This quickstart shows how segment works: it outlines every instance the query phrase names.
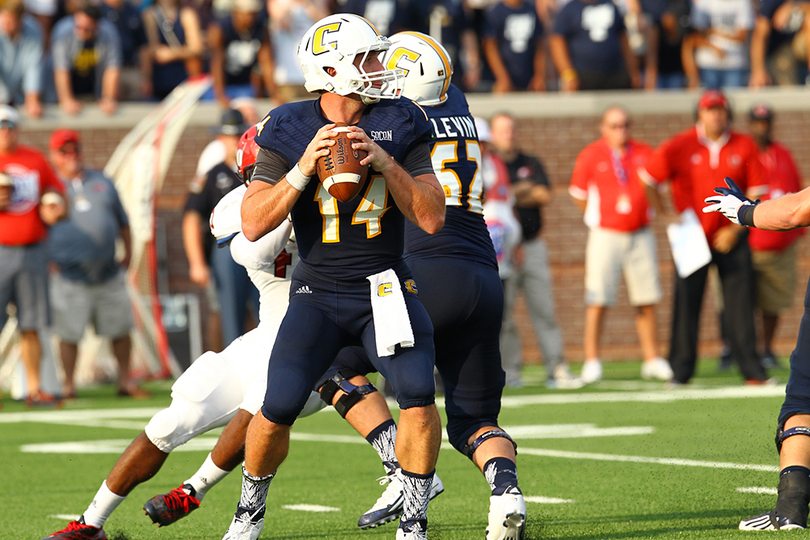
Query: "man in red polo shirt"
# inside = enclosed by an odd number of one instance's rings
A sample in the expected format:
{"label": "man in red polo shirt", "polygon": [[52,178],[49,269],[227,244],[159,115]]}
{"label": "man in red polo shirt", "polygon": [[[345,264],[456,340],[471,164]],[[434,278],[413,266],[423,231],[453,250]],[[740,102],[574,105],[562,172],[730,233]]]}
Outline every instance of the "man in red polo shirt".
{"label": "man in red polo shirt", "polygon": [[[762,362],[765,367],[776,367],[776,358],[772,350],[772,343],[776,330],[780,313],[792,307],[796,281],[796,241],[805,232],[802,228],[786,231],[774,231],[751,228],[749,232],[749,242],[756,279],[756,305],[762,313],[764,350],[762,356]],[[774,199],[789,193],[797,193],[802,190],[800,176],[790,151],[784,146],[772,140],[773,111],[767,105],[756,105],[749,111],[749,131],[759,147],[759,157],[765,171],[768,184],[768,192],[762,199]]]}
{"label": "man in red polo shirt", "polygon": [[63,187],[42,155],[35,150],[17,144],[19,116],[14,108],[0,104],[0,173],[3,177],[2,183],[11,185],[0,190],[0,330],[5,324],[8,317],[6,309],[9,302],[15,303],[20,334],[20,349],[25,368],[28,395],[26,400],[29,405],[45,405],[54,403],[56,398],[40,390],[40,370],[41,348],[38,332],[47,327],[49,320],[47,264],[48,260],[46,240],[48,228],[65,214],[64,200],[61,196]]}
{"label": "man in red polo shirt", "polygon": [[616,303],[620,273],[624,273],[630,303],[637,308],[636,326],[644,359],[641,374],[644,379],[672,380],[673,374],[668,362],[657,354],[655,305],[662,299],[654,234],[648,226],[651,212],[645,194],[644,184],[638,178],[637,169],[645,163],[653,151],[650,146],[630,137],[630,116],[621,107],[611,107],[604,113],[600,127],[602,137],[584,148],[576,160],[569,191],[575,203],[583,213],[585,223],[589,228],[586,256],[585,296],[586,308],[584,340],[585,360],[581,375],[583,381],[589,383],[601,379],[602,371],[598,350],[605,307]]}
{"label": "man in red polo shirt", "polygon": [[[750,251],[744,227],[730,223],[719,213],[703,214],[704,199],[713,194],[714,186],[724,177],[733,177],[749,196],[756,198],[766,192],[767,187],[755,142],[750,137],[729,130],[729,108],[727,98],[720,91],[710,90],[702,95],[698,103],[697,125],[673,136],[662,143],[639,174],[648,185],[647,196],[659,212],[664,213],[663,201],[657,187],[670,180],[673,206],[679,214],[690,208],[699,218],[711,250],[712,263],[716,266],[721,280],[729,345],[733,357],[737,359],[744,378],[751,384],[760,384],[769,380],[766,372],[760,364],[755,345],[753,274]],[[709,264],[685,278],[676,275],[673,318],[669,360],[674,372],[673,384],[685,384],[692,378],[696,363],[700,312]]]}

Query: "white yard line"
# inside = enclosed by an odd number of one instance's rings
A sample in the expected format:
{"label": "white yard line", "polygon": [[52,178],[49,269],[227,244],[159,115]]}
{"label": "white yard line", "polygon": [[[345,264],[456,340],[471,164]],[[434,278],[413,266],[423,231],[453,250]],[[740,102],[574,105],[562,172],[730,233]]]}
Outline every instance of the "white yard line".
{"label": "white yard line", "polygon": [[525,502],[543,504],[566,504],[575,503],[575,501],[570,499],[557,498],[553,497],[535,496],[526,496],[524,498]]}
{"label": "white yard line", "polygon": [[587,393],[589,392],[558,394],[546,394],[519,396],[509,396],[502,398],[502,407],[507,408],[523,407],[528,405],[594,403],[651,402],[663,403],[690,400],[763,398],[782,397],[785,393],[785,385],[779,386],[735,386],[716,388],[697,388],[685,389],[679,388],[668,390],[633,392],[603,392]]}
{"label": "white yard line", "polygon": [[63,424],[74,424],[78,425],[82,422],[110,419],[124,419],[149,418],[163,409],[154,407],[142,408],[98,409],[66,410],[33,411],[27,412],[5,412],[0,415],[0,423],[10,423],[33,422]]}
{"label": "white yard line", "polygon": [[651,426],[598,427],[594,424],[588,423],[581,424],[553,424],[533,425],[503,426],[504,430],[517,440],[536,439],[562,439],[644,435],[653,433],[656,429]]}
{"label": "white yard line", "polygon": [[742,493],[760,494],[775,495],[779,494],[777,488],[767,487],[738,487],[735,491]]}
{"label": "white yard line", "polygon": [[[643,435],[654,432],[654,428],[646,426],[638,427],[618,427],[600,428],[593,424],[553,424],[551,425],[531,425],[504,427],[508,432],[520,440],[537,439],[554,439]],[[21,445],[20,450],[25,453],[106,454],[118,454],[124,451],[131,441],[127,439],[110,439],[106,440],[95,440]],[[366,445],[367,441],[358,435],[337,435],[291,432],[291,441],[338,443]],[[175,451],[210,451],[217,440],[210,431],[206,436],[200,436],[178,447]]]}
{"label": "white yard line", "polygon": [[313,512],[333,512],[340,511],[340,508],[319,505],[303,504],[295,504],[293,505],[283,505],[282,508],[290,510],[298,511]]}
{"label": "white yard line", "polygon": [[[560,393],[518,396],[509,396],[502,398],[502,408],[515,408],[536,405],[557,404],[595,403],[653,402],[662,403],[690,400],[764,398],[783,396],[785,389],[785,385],[772,387],[740,386],[645,391]],[[133,420],[150,418],[163,408],[157,407],[143,407],[139,408],[60,410],[19,412],[6,412],[0,415],[0,424],[30,422],[117,428],[140,429],[144,426]],[[444,407],[443,398],[437,398],[437,406]],[[394,408],[396,403],[392,401]]]}
{"label": "white yard line", "polygon": [[519,449],[519,454],[555,458],[639,463],[692,467],[701,467],[719,469],[747,470],[767,472],[778,472],[778,467],[774,465],[745,464],[724,462],[707,461],[673,458],[661,458],[642,456],[620,455],[596,453],[573,452],[547,449],[527,448],[522,445]]}

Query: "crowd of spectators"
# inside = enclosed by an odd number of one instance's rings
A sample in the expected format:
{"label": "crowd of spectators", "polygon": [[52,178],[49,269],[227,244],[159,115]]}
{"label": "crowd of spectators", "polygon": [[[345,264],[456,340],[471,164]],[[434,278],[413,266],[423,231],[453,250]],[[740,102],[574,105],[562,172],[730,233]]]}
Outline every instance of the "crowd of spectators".
{"label": "crowd of spectators", "polygon": [[467,92],[564,91],[643,88],[728,87],[803,84],[807,81],[810,2],[795,0],[507,0],[210,0],[0,0],[0,102],[24,108],[30,117],[42,115],[42,103],[57,103],[67,114],[77,114],[85,102],[97,101],[104,113],[114,113],[119,100],[160,100],[186,78],[211,72],[215,85],[206,97],[226,106],[230,99],[245,96],[270,98],[282,102],[304,97],[303,78],[295,55],[298,41],[312,22],[332,12],[351,12],[367,17],[385,36],[409,29],[433,35],[448,49],[455,67],[453,82]]}

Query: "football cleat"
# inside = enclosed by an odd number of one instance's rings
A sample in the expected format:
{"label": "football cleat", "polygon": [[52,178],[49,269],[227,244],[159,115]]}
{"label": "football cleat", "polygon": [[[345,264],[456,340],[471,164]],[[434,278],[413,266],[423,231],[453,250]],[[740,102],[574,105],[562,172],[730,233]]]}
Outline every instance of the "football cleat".
{"label": "football cleat", "polygon": [[256,540],[262,531],[264,526],[264,508],[257,510],[251,514],[250,510],[239,506],[225,535],[222,540]]}
{"label": "football cleat", "polygon": [[185,517],[200,506],[200,501],[195,497],[196,493],[195,489],[189,484],[184,484],[166,494],[158,495],[152,498],[144,504],[143,509],[151,519],[153,523],[157,523],[160,527],[170,525]]}
{"label": "football cleat", "polygon": [[396,533],[396,540],[427,540],[426,527],[426,521],[416,520],[408,520],[401,523]]}
{"label": "football cleat", "polygon": [[755,531],[759,530],[766,531],[783,530],[802,529],[806,528],[800,524],[778,514],[774,510],[743,520],[739,524],[739,530],[750,531]]}
{"label": "football cleat", "polygon": [[486,530],[486,540],[522,540],[527,511],[525,502],[521,492],[516,486],[499,495],[490,496],[490,508],[488,518],[488,526]]}
{"label": "football cleat", "polygon": [[101,528],[91,526],[84,524],[84,517],[82,516],[76,521],[71,521],[65,528],[50,535],[42,540],[107,540],[106,532]]}
{"label": "football cleat", "polygon": [[[378,479],[381,486],[387,484],[388,486],[372,507],[359,518],[358,527],[362,529],[374,528],[394,520],[400,517],[404,503],[403,486],[401,475],[401,469],[397,469],[391,473]],[[432,500],[444,491],[443,483],[435,473],[429,493],[429,500]]]}

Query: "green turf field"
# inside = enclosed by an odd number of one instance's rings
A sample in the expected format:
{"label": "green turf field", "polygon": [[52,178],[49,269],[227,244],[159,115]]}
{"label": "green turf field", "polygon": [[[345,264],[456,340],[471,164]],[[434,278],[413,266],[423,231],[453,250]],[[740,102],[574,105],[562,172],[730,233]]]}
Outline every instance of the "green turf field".
{"label": "green turf field", "polygon": [[[526,387],[506,392],[500,423],[519,441],[518,471],[529,512],[526,539],[720,539],[772,535],[737,531],[738,520],[772,508],[775,498],[777,456],[772,440],[784,387],[757,388],[743,387],[737,374],[717,374],[715,362],[702,362],[699,375],[687,389],[664,390],[663,385],[640,380],[638,363],[605,364],[605,380],[578,391],[549,391],[543,386],[543,370],[535,365],[526,369]],[[122,450],[155,411],[169,403],[169,382],[146,384],[156,397],[143,401],[114,399],[112,386],[87,390],[62,410],[27,411],[23,405],[4,398],[0,418],[0,506],[3,516],[0,539],[39,539],[59,529],[85,509]],[[355,528],[358,516],[372,505],[383,489],[374,481],[383,471],[375,452],[331,409],[295,423],[290,455],[271,486],[263,538],[394,538],[394,523],[366,532]],[[218,432],[201,437],[175,452],[155,479],[136,488],[104,527],[111,539],[220,539],[239,500],[240,476],[233,473],[207,495],[201,508],[185,520],[160,530],[142,513],[141,506],[150,497],[179,486],[204,459]],[[429,506],[431,540],[483,539],[488,507],[488,485],[468,460],[448,447],[440,453],[438,469],[446,491]],[[321,506],[321,513],[296,509],[293,505]],[[785,384],[788,370],[772,371]],[[786,531],[778,536],[797,536],[802,532]]]}

